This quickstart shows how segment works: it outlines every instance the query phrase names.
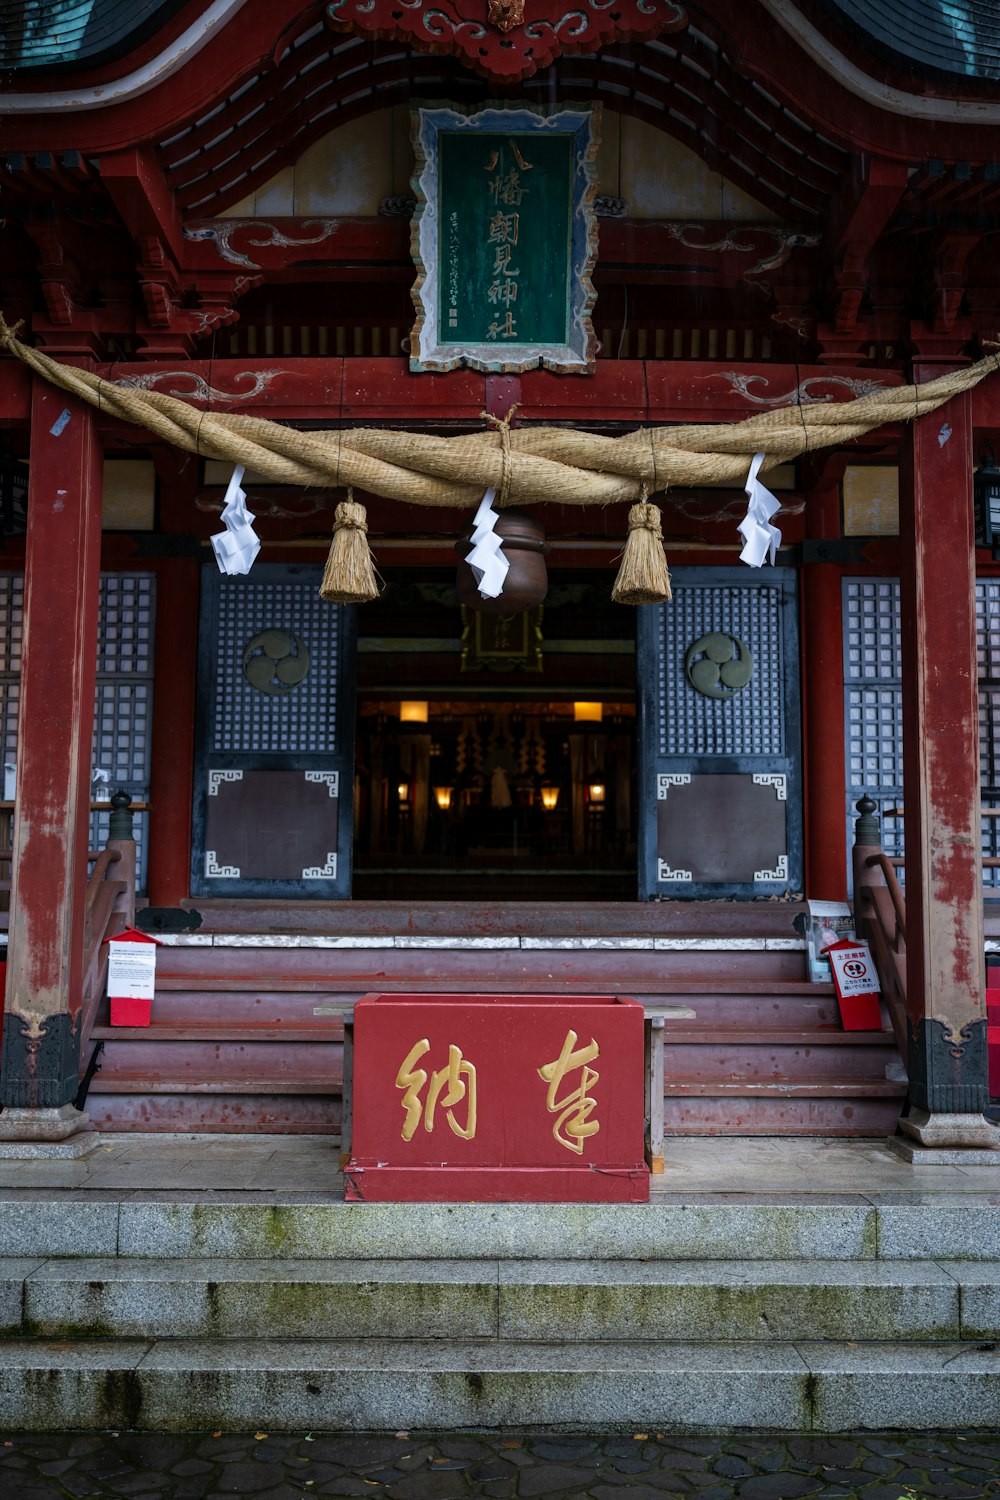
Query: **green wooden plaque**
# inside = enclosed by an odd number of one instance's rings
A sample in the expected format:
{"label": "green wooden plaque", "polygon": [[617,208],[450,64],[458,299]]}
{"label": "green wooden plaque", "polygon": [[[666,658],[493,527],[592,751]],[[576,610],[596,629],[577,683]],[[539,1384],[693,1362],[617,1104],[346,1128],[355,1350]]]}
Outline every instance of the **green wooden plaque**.
{"label": "green wooden plaque", "polygon": [[413,294],[417,316],[411,339],[412,370],[447,370],[463,364],[479,369],[512,372],[541,365],[566,372],[589,373],[594,359],[592,268],[596,253],[596,228],[593,215],[594,161],[598,140],[595,108],[555,111],[490,108],[468,116],[451,107],[414,110],[418,205],[413,238],[418,275]]}

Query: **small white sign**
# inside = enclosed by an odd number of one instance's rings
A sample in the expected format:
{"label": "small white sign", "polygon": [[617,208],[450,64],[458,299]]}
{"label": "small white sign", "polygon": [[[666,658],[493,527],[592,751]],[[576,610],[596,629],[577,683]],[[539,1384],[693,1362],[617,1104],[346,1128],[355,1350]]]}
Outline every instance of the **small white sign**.
{"label": "small white sign", "polygon": [[153,999],[154,993],[156,958],[156,944],[131,941],[112,941],[109,944],[108,995],[117,999]]}
{"label": "small white sign", "polygon": [[835,948],[827,953],[834,970],[838,992],[843,997],[865,994],[880,993],[880,984],[868,943],[859,941],[846,948]]}

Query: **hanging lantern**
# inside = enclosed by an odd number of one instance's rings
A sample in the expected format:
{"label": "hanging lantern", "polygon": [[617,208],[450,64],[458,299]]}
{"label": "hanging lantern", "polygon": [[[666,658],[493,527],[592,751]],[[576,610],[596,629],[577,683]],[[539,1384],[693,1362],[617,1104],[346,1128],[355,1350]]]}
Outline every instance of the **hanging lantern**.
{"label": "hanging lantern", "polygon": [[458,565],[456,582],[459,602],[476,611],[497,614],[513,614],[535,607],[543,601],[547,592],[547,574],[545,555],[550,549],[541,524],[527,512],[513,508],[500,511],[494,530],[502,543],[502,552],[509,565],[501,592],[494,598],[484,598],[480,593],[476,574],[465,559],[472,548],[471,531],[455,546],[462,559]]}

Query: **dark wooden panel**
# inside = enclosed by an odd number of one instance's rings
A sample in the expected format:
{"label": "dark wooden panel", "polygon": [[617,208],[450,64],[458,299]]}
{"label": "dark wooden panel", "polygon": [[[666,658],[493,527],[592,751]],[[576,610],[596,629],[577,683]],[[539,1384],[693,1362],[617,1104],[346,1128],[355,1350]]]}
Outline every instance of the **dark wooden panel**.
{"label": "dark wooden panel", "polygon": [[309,869],[324,869],[338,848],[339,798],[330,795],[327,784],[309,779],[309,773],[301,771],[244,769],[238,781],[222,781],[207,802],[205,845],[215,851],[217,864],[235,869],[244,880],[302,880]]}
{"label": "dark wooden panel", "polygon": [[773,869],[787,850],[785,802],[776,799],[772,786],[756,784],[750,774],[692,775],[686,784],[671,787],[669,796],[656,802],[657,834],[657,857],[673,867],[686,869],[695,883],[745,884],[754,882],[756,872]]}
{"label": "dark wooden panel", "polygon": [[249,900],[235,902],[207,899],[186,903],[202,913],[204,932],[287,933],[369,936],[497,936],[513,934],[536,937],[671,936],[696,937],[794,937],[796,917],[807,910],[802,902],[659,901],[652,903],[598,902],[552,902],[542,905],[523,903],[358,901],[304,903]]}

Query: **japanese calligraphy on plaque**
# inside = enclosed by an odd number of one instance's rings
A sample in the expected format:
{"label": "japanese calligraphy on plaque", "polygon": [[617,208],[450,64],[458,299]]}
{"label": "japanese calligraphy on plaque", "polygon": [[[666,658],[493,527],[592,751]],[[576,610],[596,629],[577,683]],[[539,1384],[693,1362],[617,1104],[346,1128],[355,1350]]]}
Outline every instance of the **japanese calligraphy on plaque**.
{"label": "japanese calligraphy on plaque", "polygon": [[[413,1045],[396,1074],[395,1087],[403,1092],[401,1102],[404,1115],[400,1136],[404,1142],[412,1141],[421,1123],[428,1134],[433,1133],[439,1101],[451,1131],[463,1140],[474,1141],[477,1130],[477,1066],[464,1057],[461,1048],[450,1043],[448,1065],[430,1073],[418,1063],[432,1049],[428,1039],[422,1038]],[[568,1030],[558,1057],[536,1069],[539,1076],[548,1086],[544,1107],[557,1117],[552,1126],[552,1136],[562,1146],[582,1157],[587,1138],[599,1134],[601,1122],[592,1116],[597,1108],[597,1099],[590,1092],[601,1076],[591,1065],[600,1056],[600,1048],[593,1036],[589,1043],[579,1048],[577,1031]],[[464,1124],[455,1113],[456,1105],[465,1107]]]}
{"label": "japanese calligraphy on plaque", "polygon": [[471,115],[452,107],[413,110],[417,201],[412,240],[417,276],[413,291],[416,319],[410,341],[410,366],[413,371],[445,371],[463,364],[485,371],[515,372],[541,366],[567,373],[590,373],[595,358],[592,271],[596,255],[595,160],[599,139],[599,106],[574,109],[487,108]]}

